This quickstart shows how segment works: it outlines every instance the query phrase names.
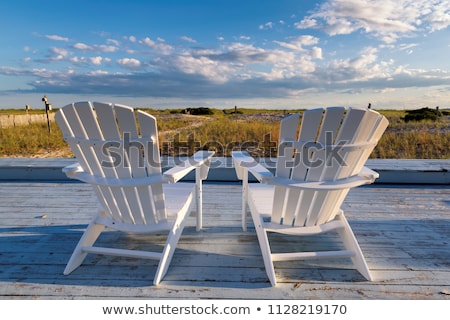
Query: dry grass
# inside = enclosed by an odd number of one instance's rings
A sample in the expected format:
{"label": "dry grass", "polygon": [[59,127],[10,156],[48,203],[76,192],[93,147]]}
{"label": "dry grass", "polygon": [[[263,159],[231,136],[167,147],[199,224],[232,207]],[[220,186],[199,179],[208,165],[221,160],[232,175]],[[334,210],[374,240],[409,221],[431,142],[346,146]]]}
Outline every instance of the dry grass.
{"label": "dry grass", "polygon": [[425,120],[417,122],[413,121],[406,123],[401,118],[405,116],[403,111],[381,111],[389,120],[390,124],[377,146],[372,155],[373,158],[426,159],[450,159],[450,120],[448,116],[442,117],[436,121]]}
{"label": "dry grass", "polygon": [[0,128],[0,157],[73,157],[72,153],[70,149],[63,139],[61,132],[54,122],[51,123],[51,132],[49,135],[48,127],[46,122],[40,122],[38,123],[31,123],[27,125],[20,125]]}
{"label": "dry grass", "polygon": [[[198,149],[214,149],[217,156],[229,156],[231,151],[235,148],[243,148],[248,150],[255,156],[266,157],[275,155],[278,139],[279,121],[286,113],[282,111],[246,110],[243,114],[235,115],[224,115],[221,110],[216,110],[215,114],[210,116],[196,116],[173,114],[167,111],[160,111],[148,110],[157,117],[160,136],[160,148],[163,153],[168,155],[191,154]],[[437,121],[405,122],[401,119],[405,114],[401,111],[381,111],[390,120],[390,125],[371,156],[373,158],[432,159],[450,159],[450,117],[443,117]],[[30,123],[26,125],[6,126],[0,127],[0,157],[73,157],[72,153],[63,139],[59,129],[53,121],[51,125],[51,134],[48,133],[47,123]]]}

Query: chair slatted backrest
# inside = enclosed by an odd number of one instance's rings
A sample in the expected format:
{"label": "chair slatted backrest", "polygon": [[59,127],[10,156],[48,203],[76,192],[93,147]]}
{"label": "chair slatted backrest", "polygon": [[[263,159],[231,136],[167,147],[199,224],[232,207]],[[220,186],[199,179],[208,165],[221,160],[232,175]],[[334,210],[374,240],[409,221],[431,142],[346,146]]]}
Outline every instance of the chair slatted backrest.
{"label": "chair slatted backrest", "polygon": [[[296,114],[289,116],[282,120],[280,130],[280,141],[276,172],[276,177],[301,181],[334,181],[350,177],[359,173],[388,125],[387,118],[372,110],[338,107],[331,108],[306,110],[301,118],[301,125],[299,130],[300,115]],[[272,222],[293,226],[312,226],[322,224],[334,218],[338,212],[349,189],[339,190],[303,190],[276,185],[275,189]]]}
{"label": "chair slatted backrest", "polygon": [[161,176],[161,170],[156,119],[152,116],[144,112],[138,111],[136,115],[132,107],[102,103],[79,102],[60,108],[55,118],[63,133],[64,137],[72,149],[78,161],[85,172],[96,177],[110,179],[119,185],[108,184],[92,185],[103,208],[109,217],[116,221],[127,224],[154,224],[166,221],[166,215],[162,183],[149,185],[129,186],[119,181],[129,181],[134,178],[143,178],[153,176]]}

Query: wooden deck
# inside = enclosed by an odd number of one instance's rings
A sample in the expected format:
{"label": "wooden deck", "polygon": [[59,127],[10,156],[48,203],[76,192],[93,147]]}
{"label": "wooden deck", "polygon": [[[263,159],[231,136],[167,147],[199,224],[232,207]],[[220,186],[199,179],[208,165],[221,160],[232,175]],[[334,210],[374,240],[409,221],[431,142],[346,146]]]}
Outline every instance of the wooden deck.
{"label": "wooden deck", "polygon": [[[0,182],[0,299],[7,299],[280,299],[450,299],[450,186],[415,186],[373,185],[352,190],[346,200],[344,209],[365,254],[376,281],[368,282],[348,265],[348,261],[286,262],[276,263],[276,271],[280,284],[273,289],[267,280],[254,228],[244,233],[240,227],[240,185],[236,183],[206,183],[204,189],[204,230],[196,233],[194,216],[189,220],[166,276],[158,287],[151,285],[157,262],[151,261],[111,257],[89,256],[83,265],[68,277],[61,274],[83,230],[98,206],[89,186],[81,182]],[[114,232],[108,232],[99,239],[103,242],[116,242],[129,247],[149,248],[148,236],[127,236]],[[280,247],[287,248],[292,245],[311,245],[318,247],[325,243],[333,243],[333,236],[324,237],[322,243],[313,243],[308,237],[301,243],[288,242],[286,236],[279,236],[275,239]],[[153,236],[150,238],[162,244],[163,237]]]}

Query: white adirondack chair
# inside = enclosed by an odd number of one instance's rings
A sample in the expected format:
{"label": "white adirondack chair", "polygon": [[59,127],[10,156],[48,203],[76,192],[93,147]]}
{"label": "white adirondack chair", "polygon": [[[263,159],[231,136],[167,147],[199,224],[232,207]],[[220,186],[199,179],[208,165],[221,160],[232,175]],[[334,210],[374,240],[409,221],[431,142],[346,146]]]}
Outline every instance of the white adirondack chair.
{"label": "white adirondack chair", "polygon": [[[350,189],[365,184],[371,184],[379,174],[363,166],[388,125],[387,119],[373,110],[337,107],[331,108],[308,110],[303,113],[300,129],[298,130],[300,114],[289,115],[281,121],[279,147],[275,175],[244,152],[232,152],[233,160],[237,175],[243,181],[242,214],[243,230],[247,229],[247,203],[252,216],[261,249],[267,275],[273,287],[277,284],[273,261],[280,261],[340,257],[351,257],[356,268],[368,281],[373,279],[354,234],[344,215],[341,206]],[[320,234],[335,230],[343,241],[345,250],[310,252],[272,253],[268,236],[271,232],[298,236]],[[248,171],[252,174],[261,183],[248,183]]]}
{"label": "white adirondack chair", "polygon": [[[64,271],[66,275],[81,265],[88,253],[103,254],[160,260],[154,280],[156,286],[165,275],[184,227],[186,220],[195,204],[197,213],[197,230],[202,229],[202,182],[207,176],[209,169],[209,161],[214,152],[200,151],[187,160],[163,173],[161,167],[156,119],[152,116],[142,111],[135,112],[131,107],[106,103],[77,102],[63,107],[56,113],[55,118],[66,140],[72,149],[78,162],[63,169],[69,178],[81,180],[92,185],[100,204],[100,209],[88,226],[75,249]],[[169,235],[162,252],[153,252],[93,246],[105,227],[129,233],[163,233]],[[195,169],[196,183],[174,183]]]}

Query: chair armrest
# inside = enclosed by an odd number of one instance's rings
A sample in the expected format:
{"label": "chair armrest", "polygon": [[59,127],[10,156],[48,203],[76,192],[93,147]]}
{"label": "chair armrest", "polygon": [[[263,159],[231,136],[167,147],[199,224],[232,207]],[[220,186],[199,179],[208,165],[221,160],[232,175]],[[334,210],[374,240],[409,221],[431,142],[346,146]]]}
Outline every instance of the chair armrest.
{"label": "chair armrest", "polygon": [[185,176],[190,172],[195,169],[201,169],[201,180],[207,179],[206,178],[209,170],[210,160],[214,153],[213,151],[197,151],[193,156],[182,162],[176,166],[166,171],[163,175],[166,182],[170,183],[174,183],[178,181]]}
{"label": "chair armrest", "polygon": [[63,173],[64,173],[68,176],[75,174],[77,172],[83,171],[83,170],[79,163],[77,161],[76,163],[66,166],[62,169]]}
{"label": "chair armrest", "polygon": [[80,166],[67,166],[63,170],[69,178],[78,180],[89,184],[94,185],[113,187],[134,187],[145,186],[150,185],[156,183],[164,183],[165,180],[161,174],[146,177],[138,178],[110,178],[98,176],[93,175],[84,171]]}
{"label": "chair armrest", "polygon": [[269,184],[276,185],[280,185],[291,188],[296,188],[304,190],[339,190],[352,188],[360,186],[365,184],[369,184],[373,183],[375,179],[379,176],[377,172],[371,170],[365,167],[364,167],[359,174],[351,177],[346,178],[333,181],[310,181],[312,182],[305,181],[301,181],[275,177]]}
{"label": "chair armrest", "polygon": [[215,152],[209,151],[199,151],[191,157],[175,167],[167,171],[162,175],[157,175],[139,178],[110,178],[95,176],[84,171],[81,166],[77,163],[64,167],[63,172],[70,178],[79,180],[83,182],[95,185],[114,186],[120,187],[127,186],[141,186],[156,183],[169,183],[176,182],[194,169],[198,169],[201,170],[201,179],[205,179],[208,173],[209,167],[209,161]]}
{"label": "chair armrest", "polygon": [[370,168],[364,166],[361,170],[359,174],[361,176],[367,177],[366,178],[371,180],[371,182],[374,182],[378,177],[379,179],[379,173],[370,169]]}
{"label": "chair armrest", "polygon": [[233,151],[232,156],[234,165],[238,179],[243,180],[245,175],[244,176],[244,171],[247,170],[261,183],[267,183],[273,179],[273,174],[266,168],[260,164],[252,157],[246,152],[238,151]]}

